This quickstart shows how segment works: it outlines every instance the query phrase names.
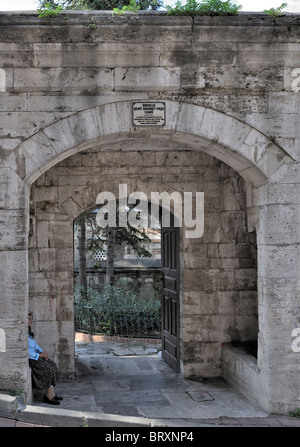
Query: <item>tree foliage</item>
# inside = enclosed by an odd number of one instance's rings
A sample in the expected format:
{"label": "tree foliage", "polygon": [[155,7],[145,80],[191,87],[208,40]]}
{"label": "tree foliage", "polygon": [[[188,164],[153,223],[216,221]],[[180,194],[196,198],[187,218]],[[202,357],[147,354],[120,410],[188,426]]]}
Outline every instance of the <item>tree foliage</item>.
{"label": "tree foliage", "polygon": [[[114,243],[119,246],[125,243],[131,246],[136,252],[139,257],[152,257],[151,253],[142,246],[143,243],[151,242],[146,233],[144,228],[138,228],[132,227],[128,222],[127,227],[119,227],[118,218],[116,228],[107,226],[104,228],[98,225],[95,212],[90,212],[84,216],[86,223],[91,230],[91,238],[87,242],[86,248],[87,252],[95,253],[107,243],[108,236],[112,231],[114,234]],[[115,214],[118,216],[118,212]]]}
{"label": "tree foliage", "polygon": [[[113,10],[116,8],[120,9],[124,6],[129,6],[131,0],[39,0],[40,9],[45,9],[47,3],[49,8],[49,4],[54,10],[58,7],[68,10]],[[156,10],[163,6],[163,0],[137,0],[136,3],[140,10]]]}
{"label": "tree foliage", "polygon": [[166,8],[169,15],[189,15],[193,16],[198,15],[237,15],[242,6],[234,3],[228,0],[227,1],[217,0],[201,0],[199,3],[195,0],[187,0],[186,4],[182,4],[181,0],[178,0],[173,8],[167,4]]}
{"label": "tree foliage", "polygon": [[[106,284],[113,284],[114,280],[114,267],[115,247],[124,244],[130,245],[140,258],[150,257],[153,255],[142,245],[150,241],[150,239],[147,235],[144,228],[135,228],[128,223],[126,227],[119,226],[118,218],[115,227],[102,227],[97,224],[96,212],[92,211],[92,212],[87,213],[75,222],[75,226],[80,230],[80,238],[84,232],[85,241],[84,242],[79,239],[79,277],[83,279],[83,276],[86,275],[86,269],[85,265],[86,259],[85,253],[95,253],[99,250],[102,250],[105,245],[107,250],[106,273]],[[86,240],[85,232],[82,228],[83,225],[89,228],[91,232],[91,237]],[[86,290],[86,285],[84,281],[80,280],[80,283],[84,290]]]}
{"label": "tree foliage", "polygon": [[281,16],[282,11],[289,5],[286,3],[282,3],[279,7],[275,8],[270,8],[269,10],[265,10],[263,11],[264,13],[269,15],[274,18]]}

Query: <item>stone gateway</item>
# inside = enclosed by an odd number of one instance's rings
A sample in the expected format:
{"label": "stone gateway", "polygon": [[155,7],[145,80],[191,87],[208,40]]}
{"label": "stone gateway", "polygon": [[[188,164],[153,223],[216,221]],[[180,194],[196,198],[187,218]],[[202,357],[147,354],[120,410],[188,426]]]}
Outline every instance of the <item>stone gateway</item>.
{"label": "stone gateway", "polygon": [[[30,373],[28,365],[27,314],[29,307],[35,315],[35,334],[57,364],[61,375],[71,381],[74,375],[74,315],[73,222],[83,213],[97,205],[97,196],[108,190],[118,199],[119,184],[127,184],[128,198],[133,192],[178,194],[204,192],[204,231],[196,238],[185,238],[185,225],[176,234],[176,293],[176,350],[176,368],[186,377],[223,377],[238,388],[241,394],[268,412],[285,414],[300,407],[300,361],[297,338],[300,325],[300,285],[299,256],[300,222],[300,150],[299,125],[300,15],[286,15],[275,20],[264,14],[241,13],[237,16],[207,17],[167,16],[165,12],[145,12],[117,16],[108,11],[92,12],[94,27],[89,27],[91,11],[70,11],[52,19],[38,18],[36,13],[0,13],[0,390],[21,389],[30,403]],[[172,306],[171,298],[165,305]],[[173,348],[170,340],[169,355]]]}

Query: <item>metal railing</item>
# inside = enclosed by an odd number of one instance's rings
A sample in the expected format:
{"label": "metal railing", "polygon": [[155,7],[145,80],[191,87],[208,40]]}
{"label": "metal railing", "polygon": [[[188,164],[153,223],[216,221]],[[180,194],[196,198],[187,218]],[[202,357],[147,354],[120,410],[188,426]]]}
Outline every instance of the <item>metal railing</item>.
{"label": "metal railing", "polygon": [[160,303],[157,304],[154,309],[152,305],[147,306],[144,302],[142,306],[123,303],[122,306],[116,306],[112,303],[106,303],[103,310],[88,304],[77,303],[75,307],[75,331],[87,333],[94,335],[113,335],[139,337],[156,338],[160,338],[161,334],[161,326]]}

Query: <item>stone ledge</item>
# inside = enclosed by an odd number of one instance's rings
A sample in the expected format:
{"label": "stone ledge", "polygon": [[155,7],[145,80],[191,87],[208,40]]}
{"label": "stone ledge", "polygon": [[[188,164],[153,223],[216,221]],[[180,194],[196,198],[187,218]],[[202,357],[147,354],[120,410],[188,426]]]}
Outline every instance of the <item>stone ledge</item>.
{"label": "stone ledge", "polygon": [[15,396],[11,396],[8,394],[4,394],[4,391],[3,394],[0,394],[0,416],[4,418],[15,419],[15,416],[20,403],[20,398],[19,398]]}
{"label": "stone ledge", "polygon": [[97,335],[93,335],[81,332],[75,332],[75,342],[82,342],[87,343],[94,342],[98,343],[105,342],[126,343],[135,342],[143,343],[147,343],[159,346],[161,346],[162,341],[160,340],[162,339],[152,338],[135,337],[115,336]]}
{"label": "stone ledge", "polygon": [[260,395],[260,389],[261,385],[260,380],[260,371],[257,365],[257,359],[240,347],[234,346],[230,343],[222,343],[221,357],[222,371],[222,377],[238,391],[243,396],[253,404],[261,405],[259,401]]}
{"label": "stone ledge", "polygon": [[[159,11],[139,11],[136,13],[127,12],[120,16],[114,14],[112,10],[106,11],[91,10],[83,11],[63,11],[57,17],[47,18],[39,18],[36,10],[30,11],[0,11],[0,22],[11,26],[27,24],[46,25],[52,26],[54,24],[68,26],[73,23],[78,24],[83,21],[85,25],[92,13],[93,19],[93,24],[105,20],[105,24],[118,22],[127,26],[129,21],[133,26],[144,21],[152,21],[154,26],[160,23],[166,26],[186,25],[191,26],[193,19],[189,16],[175,16],[167,15],[167,11],[163,10]],[[289,24],[297,25],[300,20],[300,13],[294,13],[284,12],[282,16],[276,19],[276,24],[274,24],[274,18],[262,12],[246,12],[240,12],[234,16],[196,16],[194,20],[194,25],[213,26],[223,25],[232,26],[272,26],[276,25],[277,29],[281,25],[285,26]]]}
{"label": "stone ledge", "polygon": [[46,408],[39,406],[31,406],[29,405],[24,408],[17,411],[16,418],[18,421],[27,422],[37,425],[44,425],[56,427],[82,427],[84,422],[90,427],[150,427],[153,422],[149,419],[141,417],[124,416],[118,415],[110,415],[102,413],[85,412],[69,410]]}

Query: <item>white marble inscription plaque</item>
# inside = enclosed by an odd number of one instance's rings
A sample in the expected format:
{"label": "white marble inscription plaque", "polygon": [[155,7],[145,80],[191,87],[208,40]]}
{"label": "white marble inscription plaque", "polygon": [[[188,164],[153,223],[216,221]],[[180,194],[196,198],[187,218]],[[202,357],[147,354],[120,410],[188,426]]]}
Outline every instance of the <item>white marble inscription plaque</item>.
{"label": "white marble inscription plaque", "polygon": [[165,102],[134,102],[133,105],[133,124],[137,126],[165,126]]}

